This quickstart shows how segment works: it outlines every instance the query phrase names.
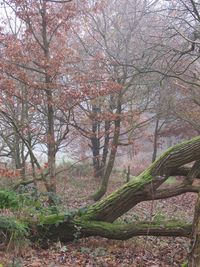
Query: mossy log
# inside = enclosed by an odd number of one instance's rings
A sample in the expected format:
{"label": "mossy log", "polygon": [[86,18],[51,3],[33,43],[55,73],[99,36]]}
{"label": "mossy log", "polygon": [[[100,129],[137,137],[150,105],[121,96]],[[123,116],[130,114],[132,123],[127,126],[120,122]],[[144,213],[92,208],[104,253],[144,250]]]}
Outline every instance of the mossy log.
{"label": "mossy log", "polygon": [[177,236],[190,237],[191,233],[192,225],[182,222],[176,220],[166,221],[138,222],[126,223],[114,222],[116,223],[111,223],[96,221],[87,221],[81,218],[83,217],[75,218],[67,222],[64,215],[52,215],[45,218],[39,223],[38,223],[36,228],[33,227],[34,236],[33,234],[34,239],[41,240],[44,242],[48,240],[53,241],[59,241],[66,242],[74,240],[82,237],[97,236],[103,237],[111,239],[122,240],[126,240],[132,237],[137,236],[149,235],[156,236]]}

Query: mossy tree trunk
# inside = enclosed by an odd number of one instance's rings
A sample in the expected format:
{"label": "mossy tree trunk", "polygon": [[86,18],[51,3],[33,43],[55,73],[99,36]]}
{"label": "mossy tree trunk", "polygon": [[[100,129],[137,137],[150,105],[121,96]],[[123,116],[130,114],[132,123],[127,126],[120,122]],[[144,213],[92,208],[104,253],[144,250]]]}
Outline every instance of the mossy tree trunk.
{"label": "mossy tree trunk", "polygon": [[72,219],[66,222],[65,216],[57,215],[51,215],[42,220],[37,226],[34,225],[31,239],[34,241],[37,240],[41,240],[42,244],[46,244],[47,241],[58,241],[67,242],[84,237],[95,236],[105,237],[106,238],[120,240],[126,240],[134,236],[150,235],[155,236],[175,236],[190,237],[192,225],[182,222],[174,220],[171,221],[147,222],[121,223],[111,223],[96,221],[88,221],[76,216]]}
{"label": "mossy tree trunk", "polygon": [[[200,159],[200,136],[191,140],[174,146],[168,149],[161,157],[151,164],[149,168],[143,172],[132,181],[126,184],[106,198],[98,202],[90,207],[86,215],[88,219],[95,220],[99,220],[108,222],[112,222],[119,217],[125,213],[141,201],[153,199],[159,190],[160,185],[166,181],[168,177],[173,175],[176,170],[180,167],[188,163]],[[191,176],[190,171],[187,176]],[[187,184],[187,178],[185,183]],[[191,172],[193,172],[192,168]]]}

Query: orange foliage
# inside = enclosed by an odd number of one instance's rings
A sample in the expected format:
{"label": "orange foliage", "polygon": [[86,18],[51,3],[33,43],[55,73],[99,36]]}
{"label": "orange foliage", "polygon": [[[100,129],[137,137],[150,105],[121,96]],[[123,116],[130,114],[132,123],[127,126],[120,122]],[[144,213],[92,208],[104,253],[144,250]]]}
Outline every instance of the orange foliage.
{"label": "orange foliage", "polygon": [[20,171],[19,169],[15,170],[9,169],[10,168],[0,167],[0,177],[12,178],[16,178],[20,177]]}

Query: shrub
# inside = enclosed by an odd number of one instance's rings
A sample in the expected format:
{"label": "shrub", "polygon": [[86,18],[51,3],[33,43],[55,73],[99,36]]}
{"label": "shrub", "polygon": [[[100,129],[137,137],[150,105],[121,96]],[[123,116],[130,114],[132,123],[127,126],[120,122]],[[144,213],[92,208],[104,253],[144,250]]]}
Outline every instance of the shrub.
{"label": "shrub", "polygon": [[28,233],[27,226],[23,223],[18,221],[13,218],[6,217],[2,216],[1,218],[0,216],[0,236],[1,242],[3,242],[8,245],[6,246],[9,248],[17,247],[21,247],[25,242],[28,235]]}
{"label": "shrub", "polygon": [[3,190],[0,190],[0,209],[9,208],[18,208],[18,204],[17,195],[16,196],[15,192]]}

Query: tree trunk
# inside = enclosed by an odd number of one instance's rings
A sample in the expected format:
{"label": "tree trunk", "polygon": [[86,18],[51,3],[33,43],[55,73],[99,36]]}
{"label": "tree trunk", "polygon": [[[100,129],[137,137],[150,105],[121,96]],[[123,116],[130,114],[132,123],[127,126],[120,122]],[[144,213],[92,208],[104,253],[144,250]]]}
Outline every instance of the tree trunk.
{"label": "tree trunk", "polygon": [[148,222],[135,222],[127,224],[125,223],[112,223],[93,221],[88,221],[81,219],[81,217],[67,221],[64,215],[51,215],[43,219],[37,226],[37,233],[34,225],[33,227],[34,235],[30,238],[34,241],[42,238],[43,245],[47,241],[58,241],[67,242],[84,237],[95,236],[105,237],[106,238],[120,240],[126,240],[132,237],[137,236],[149,235],[156,236],[177,236],[190,237],[192,225],[174,220],[170,221]]}
{"label": "tree trunk", "polygon": [[155,127],[153,139],[153,148],[152,161],[153,163],[156,159],[157,155],[157,149],[158,135],[159,119],[158,115],[156,118],[156,122]]}
{"label": "tree trunk", "polygon": [[[113,139],[112,141],[110,154],[107,165],[106,166],[102,181],[100,188],[95,194],[94,192],[93,198],[96,202],[97,201],[102,198],[107,191],[108,183],[109,179],[113,169],[116,155],[117,151],[120,133],[121,119],[121,99],[121,95],[118,96],[117,110],[116,115],[117,113],[117,117],[115,121],[115,126]],[[107,157],[107,154],[106,155]]]}
{"label": "tree trunk", "polygon": [[125,169],[126,180],[127,184],[130,180],[130,166],[129,164],[126,171]]}
{"label": "tree trunk", "polygon": [[103,200],[95,204],[90,207],[87,213],[88,218],[95,220],[101,220],[109,222],[112,222],[119,217],[136,205],[138,203],[142,201],[146,198],[153,197],[155,194],[158,187],[171,175],[180,167],[188,163],[200,159],[200,137],[196,137],[191,140],[174,146],[170,148],[146,170],[133,180],[126,184]]}
{"label": "tree trunk", "polygon": [[111,126],[110,121],[105,121],[104,130],[105,128],[105,134],[104,139],[103,150],[101,162],[100,169],[101,167],[101,178],[103,177],[105,173],[105,169],[108,155],[110,137],[110,133],[109,131]]}
{"label": "tree trunk", "polygon": [[[55,139],[54,120],[54,112],[53,101],[54,103],[52,86],[51,77],[48,72],[48,67],[44,67],[45,76],[44,74],[45,82],[45,88],[47,103],[47,137],[48,159],[48,164],[49,176],[48,191],[51,192],[55,193],[56,191],[56,157]],[[50,58],[50,50],[47,29],[47,19],[46,15],[47,9],[47,4],[45,0],[42,5],[42,10],[41,14],[42,18],[42,36],[43,44],[44,56],[47,61],[48,62]]]}
{"label": "tree trunk", "polygon": [[98,137],[96,135],[96,132],[94,132],[95,125],[93,123],[93,135],[95,135],[91,139],[92,147],[91,145],[93,156],[93,161],[94,177],[96,178],[100,178],[101,176],[100,158],[100,141]]}
{"label": "tree trunk", "polygon": [[195,267],[200,266],[200,193],[199,193],[195,208],[194,220],[193,221],[192,233],[191,250],[189,255],[188,264],[189,267]]}
{"label": "tree trunk", "polygon": [[100,123],[98,119],[98,115],[99,115],[101,110],[100,109],[99,107],[93,104],[92,107],[92,115],[93,119],[92,124],[92,136],[90,139],[91,143],[91,147],[93,156],[93,161],[94,177],[97,178],[101,178],[102,174],[101,175],[100,158],[100,139],[99,135],[100,127]]}
{"label": "tree trunk", "polygon": [[17,169],[20,169],[21,168],[21,164],[20,149],[20,138],[17,132],[15,130],[14,137],[14,151],[13,149],[14,158],[13,158],[15,166],[13,166]]}
{"label": "tree trunk", "polygon": [[46,93],[47,93],[47,97],[48,105],[47,109],[48,115],[47,113],[48,121],[48,127],[47,131],[48,139],[48,145],[47,143],[48,149],[48,161],[49,179],[49,191],[55,193],[56,191],[56,172],[55,153],[56,155],[55,146],[55,141],[54,122],[54,112],[52,104],[53,100],[52,92],[47,90]]}

